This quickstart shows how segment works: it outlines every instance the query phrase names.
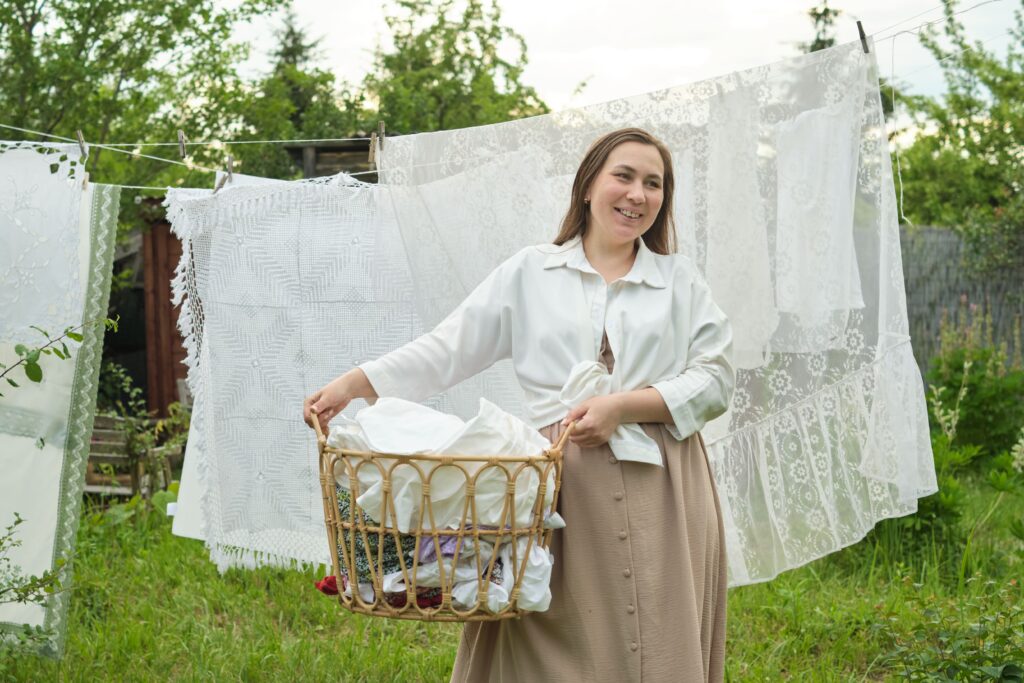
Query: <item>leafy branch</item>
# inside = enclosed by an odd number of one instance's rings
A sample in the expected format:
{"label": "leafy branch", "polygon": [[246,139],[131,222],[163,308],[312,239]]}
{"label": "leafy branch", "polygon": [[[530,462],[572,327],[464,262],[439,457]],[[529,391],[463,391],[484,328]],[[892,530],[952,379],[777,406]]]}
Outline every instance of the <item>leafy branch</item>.
{"label": "leafy branch", "polygon": [[108,330],[117,331],[118,319],[103,318],[84,322],[80,325],[67,327],[60,336],[51,337],[50,333],[43,329],[34,325],[29,326],[43,335],[47,341],[44,345],[37,347],[29,347],[23,344],[17,344],[14,349],[20,360],[9,366],[0,363],[0,378],[5,379],[10,386],[16,388],[20,386],[9,374],[20,366],[28,380],[37,383],[41,382],[43,377],[42,369],[39,362],[43,355],[53,355],[62,360],[70,358],[72,353],[65,340],[69,340],[80,343],[84,339],[82,332],[88,325],[101,324]]}
{"label": "leafy branch", "polygon": [[[54,569],[48,570],[37,576],[26,576],[11,558],[11,551],[23,543],[15,538],[16,530],[25,520],[14,512],[14,520],[0,535],[0,604],[42,604],[51,596],[64,590],[61,585],[61,572],[66,562],[62,559],[57,560]],[[15,654],[20,651],[37,650],[44,645],[52,638],[52,631],[42,627],[25,624],[21,630],[10,634],[8,639],[0,638],[0,674],[4,669],[4,665]]]}
{"label": "leafy branch", "polygon": [[16,528],[25,522],[16,512],[14,520],[0,535],[0,604],[15,603],[28,604],[26,603],[41,604],[48,596],[60,591],[59,569],[64,565],[64,560],[58,560],[55,569],[49,570],[38,576],[24,576],[9,557],[9,552],[23,543],[15,538]]}

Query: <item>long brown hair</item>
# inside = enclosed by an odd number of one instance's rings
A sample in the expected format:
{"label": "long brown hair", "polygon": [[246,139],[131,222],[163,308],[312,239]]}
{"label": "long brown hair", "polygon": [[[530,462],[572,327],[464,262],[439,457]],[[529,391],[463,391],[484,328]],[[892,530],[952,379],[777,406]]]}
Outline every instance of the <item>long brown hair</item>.
{"label": "long brown hair", "polygon": [[663,202],[659,213],[651,227],[642,237],[647,247],[654,253],[669,254],[676,251],[676,237],[673,210],[674,176],[671,155],[665,144],[643,129],[633,127],[621,129],[606,134],[592,143],[578,169],[573,183],[569,208],[563,220],[554,244],[561,245],[577,236],[583,236],[586,232],[589,207],[584,201],[585,195],[615,147],[626,142],[636,142],[654,146],[658,151],[664,164],[663,193]]}

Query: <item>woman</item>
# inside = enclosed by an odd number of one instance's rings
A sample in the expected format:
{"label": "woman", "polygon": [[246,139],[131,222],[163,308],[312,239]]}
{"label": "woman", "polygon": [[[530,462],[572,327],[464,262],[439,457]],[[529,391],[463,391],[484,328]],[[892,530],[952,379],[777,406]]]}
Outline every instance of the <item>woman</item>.
{"label": "woman", "polygon": [[[570,421],[578,421],[565,452],[559,509],[568,526],[553,536],[552,602],[549,611],[514,620],[470,623],[465,627],[453,674],[454,681],[714,681],[723,679],[727,572],[720,507],[698,429],[726,410],[734,384],[729,324],[690,261],[674,252],[673,171],[668,148],[644,130],[629,128],[609,133],[592,144],[576,174],[570,206],[554,244],[528,247],[502,264],[435,330],[391,353],[345,373],[305,401],[305,419],[315,407],[324,426],[353,399],[395,396],[419,401],[509,357],[527,398],[528,420],[554,442]],[[588,398],[566,410],[562,385],[597,360],[617,391]],[[653,452],[653,464],[619,446],[614,452],[608,443],[620,425],[640,424]]]}

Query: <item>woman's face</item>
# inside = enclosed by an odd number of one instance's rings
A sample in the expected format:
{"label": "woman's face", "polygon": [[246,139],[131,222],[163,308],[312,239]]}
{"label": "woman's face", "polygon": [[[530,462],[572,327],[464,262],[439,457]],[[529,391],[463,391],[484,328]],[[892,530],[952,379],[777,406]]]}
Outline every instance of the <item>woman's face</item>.
{"label": "woman's face", "polygon": [[655,146],[631,141],[616,146],[593,181],[586,196],[590,199],[587,231],[593,230],[614,244],[627,243],[643,235],[652,225],[659,213],[664,197],[663,181],[664,165],[660,154]]}

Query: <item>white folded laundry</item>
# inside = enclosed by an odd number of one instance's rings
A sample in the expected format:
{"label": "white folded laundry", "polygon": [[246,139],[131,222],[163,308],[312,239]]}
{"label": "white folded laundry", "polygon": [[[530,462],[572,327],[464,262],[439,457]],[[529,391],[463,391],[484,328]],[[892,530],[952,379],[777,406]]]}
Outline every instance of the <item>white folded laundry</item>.
{"label": "white folded laundry", "polygon": [[[381,457],[369,461],[351,456],[336,467],[335,476],[338,485],[354,490],[349,474],[354,470],[358,486],[357,504],[372,518],[407,534],[416,528],[458,528],[471,524],[473,507],[467,504],[466,487],[472,477],[477,526],[527,526],[532,522],[542,470],[537,466],[516,462],[502,462],[502,456],[538,456],[551,447],[550,442],[527,424],[482,398],[477,416],[465,423],[457,418],[401,399],[385,398],[358,413],[355,420],[343,419],[340,425],[332,428],[328,443],[335,447],[397,454],[491,455],[499,460],[495,465],[461,461],[458,466],[420,461],[414,464]],[[552,467],[547,476],[543,502],[544,509],[549,509],[554,499],[554,471]],[[424,512],[423,481],[430,482],[430,515]],[[508,510],[508,482],[514,478],[516,486],[512,509]],[[384,474],[388,472],[391,483],[390,500],[385,500]]]}
{"label": "white folded laundry", "polygon": [[355,420],[363,430],[364,437],[373,451],[380,453],[411,454],[435,452],[464,428],[464,422],[456,416],[446,414],[416,403],[395,398],[380,398],[374,405],[364,408],[357,413]]}
{"label": "white folded laundry", "polygon": [[[469,581],[475,581],[480,575],[479,567],[486,567],[493,553],[493,544],[483,539],[479,544],[479,566],[477,558],[476,544],[473,538],[463,538],[458,557],[444,556],[439,560],[423,563],[416,568],[415,585],[419,588],[442,587],[441,573],[442,567],[445,573],[444,583],[448,585]],[[405,592],[407,587],[406,581],[407,575],[413,573],[411,564],[405,571],[399,570],[384,575],[382,579],[382,590],[386,593]],[[424,538],[421,543],[431,542]]]}
{"label": "white folded laundry", "polygon": [[[499,581],[489,583],[487,599],[484,608],[494,614],[507,607],[510,602],[511,589],[525,560],[525,569],[519,585],[517,608],[530,611],[545,611],[549,608],[551,599],[550,581],[554,558],[548,549],[533,543],[527,553],[528,538],[521,538],[515,543],[516,557],[513,563],[513,543],[505,543],[499,551],[499,558],[501,565],[501,576]],[[456,583],[452,591],[453,604],[460,609],[468,609],[474,606],[478,599],[479,587],[482,581],[475,579]]]}
{"label": "white folded laundry", "polygon": [[[445,578],[445,583],[452,585],[454,578],[454,584],[469,581],[476,581],[479,575],[474,562],[464,560],[452,565],[451,558],[445,558],[444,562]],[[417,568],[415,584],[417,588],[434,588],[442,586],[441,575],[441,562],[437,561],[421,565]],[[382,578],[382,588],[385,593],[406,592],[405,572],[397,571],[386,575]]]}
{"label": "white folded laundry", "polygon": [[[476,605],[479,595],[480,580],[474,580],[456,584],[452,591],[452,600],[455,607],[461,610],[468,610]],[[509,605],[510,601],[508,590],[501,583],[488,582],[487,598],[484,607],[488,612],[498,613]]]}
{"label": "white folded laundry", "polygon": [[[375,594],[373,586],[371,583],[361,582],[358,585],[359,596],[365,604],[373,604],[375,598]],[[352,598],[351,583],[345,586],[343,593],[345,597]]]}
{"label": "white folded laundry", "polygon": [[504,544],[499,553],[504,568],[503,577],[506,588],[511,587],[525,559],[525,570],[519,584],[519,594],[516,606],[522,609],[532,611],[547,611],[551,600],[550,581],[554,558],[548,549],[532,543],[528,553],[527,548],[530,539],[521,537],[516,543],[516,563],[513,563],[512,552],[513,544]]}

